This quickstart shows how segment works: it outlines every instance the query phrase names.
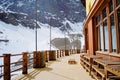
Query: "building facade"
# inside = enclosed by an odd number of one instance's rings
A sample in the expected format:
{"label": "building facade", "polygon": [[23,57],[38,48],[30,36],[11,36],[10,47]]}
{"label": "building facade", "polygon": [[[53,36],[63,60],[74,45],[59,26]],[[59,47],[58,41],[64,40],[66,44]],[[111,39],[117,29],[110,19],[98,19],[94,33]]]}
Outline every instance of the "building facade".
{"label": "building facade", "polygon": [[84,28],[85,44],[85,52],[89,54],[96,55],[98,54],[107,56],[108,55],[114,56],[115,57],[119,57],[120,59],[120,0],[81,0],[86,8],[86,16],[87,16],[84,23]]}

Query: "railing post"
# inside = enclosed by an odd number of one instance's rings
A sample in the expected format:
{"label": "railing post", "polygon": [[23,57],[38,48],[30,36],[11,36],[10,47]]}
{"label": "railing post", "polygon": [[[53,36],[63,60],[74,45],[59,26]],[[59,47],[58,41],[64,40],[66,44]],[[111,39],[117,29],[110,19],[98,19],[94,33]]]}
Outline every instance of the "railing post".
{"label": "railing post", "polygon": [[49,53],[50,52],[46,51],[46,62],[49,62]]}
{"label": "railing post", "polygon": [[37,51],[34,51],[33,54],[33,59],[34,57],[33,62],[33,68],[37,68]]}
{"label": "railing post", "polygon": [[23,52],[23,63],[22,74],[27,74],[28,73],[27,70],[28,58],[27,54],[29,54],[27,52]]}
{"label": "railing post", "polygon": [[39,54],[40,56],[39,60],[40,64],[39,62],[39,68],[44,68],[46,66],[45,61],[46,63],[45,59],[46,61],[45,57],[46,59],[46,51],[42,51],[38,53],[41,53]]}
{"label": "railing post", "polygon": [[62,53],[60,49],[59,51],[60,53],[60,57],[62,57]]}
{"label": "railing post", "polygon": [[40,68],[41,66],[41,55],[40,57],[41,52],[39,50],[37,53],[37,68]]}
{"label": "railing post", "polygon": [[60,55],[59,54],[59,50],[57,50],[57,57],[58,59]]}
{"label": "railing post", "polygon": [[68,50],[65,50],[65,56],[69,56],[69,54]]}
{"label": "railing post", "polygon": [[4,80],[11,80],[11,76],[10,65],[10,58],[11,54],[3,54],[4,56]]}
{"label": "railing post", "polygon": [[62,55],[64,58],[65,53],[64,49],[63,51],[62,49]]}
{"label": "railing post", "polygon": [[49,53],[49,60],[56,60],[56,51],[54,50],[50,50]]}

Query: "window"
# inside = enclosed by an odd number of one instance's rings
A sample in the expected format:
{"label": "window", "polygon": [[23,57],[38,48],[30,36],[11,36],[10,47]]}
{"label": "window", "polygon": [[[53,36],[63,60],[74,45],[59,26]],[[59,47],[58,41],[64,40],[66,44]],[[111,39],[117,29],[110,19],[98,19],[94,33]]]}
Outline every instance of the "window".
{"label": "window", "polygon": [[116,32],[114,20],[114,15],[113,13],[110,17],[111,30],[112,42],[112,51],[115,52],[116,52]]}
{"label": "window", "polygon": [[109,47],[109,43],[107,42],[109,42],[108,35],[108,29],[107,24],[107,20],[105,20],[103,24],[104,28],[104,39],[105,51],[108,51]]}
{"label": "window", "polygon": [[[118,24],[119,32],[118,30],[119,34],[119,42],[120,40],[120,7],[117,11],[118,17]],[[120,46],[120,44],[118,45]],[[120,47],[119,47],[119,48],[120,48]]]}
{"label": "window", "polygon": [[[96,19],[97,37],[98,36],[97,38],[98,50],[107,51],[109,50],[111,52],[120,52],[120,44],[118,44],[118,42],[120,43],[120,0],[109,0],[109,4],[108,2],[109,5],[102,6],[100,7],[105,7],[101,10],[97,12],[95,16],[97,16]],[[118,14],[117,15],[117,16],[114,15]],[[109,9],[106,8],[108,7]],[[119,45],[119,49],[118,47]]]}
{"label": "window", "polygon": [[120,6],[120,0],[116,0],[117,7],[119,4]]}
{"label": "window", "polygon": [[96,18],[97,24],[99,23],[101,19],[100,15]]}
{"label": "window", "polygon": [[104,43],[103,40],[103,27],[104,26],[100,25],[100,50],[104,50],[103,43]]}
{"label": "window", "polygon": [[113,4],[112,0],[110,0],[109,6],[110,14],[113,10]]}
{"label": "window", "polygon": [[100,37],[100,27],[97,27],[97,32],[98,44],[98,50],[101,50],[101,46]]}
{"label": "window", "polygon": [[104,19],[106,16],[106,9],[107,8],[103,9],[102,14]]}

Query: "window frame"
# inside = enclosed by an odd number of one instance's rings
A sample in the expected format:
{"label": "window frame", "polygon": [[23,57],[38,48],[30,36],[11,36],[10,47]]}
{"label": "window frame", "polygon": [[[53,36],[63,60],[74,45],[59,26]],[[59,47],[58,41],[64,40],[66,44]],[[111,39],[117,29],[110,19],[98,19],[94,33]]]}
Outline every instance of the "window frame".
{"label": "window frame", "polygon": [[[109,41],[108,45],[109,49],[108,48],[109,52],[114,52],[112,44],[114,44],[112,42],[113,38],[112,40],[112,34],[110,20],[110,16],[113,15],[114,15],[114,24],[115,30],[116,34],[115,32],[116,36],[116,49],[115,53],[120,53],[120,37],[119,26],[118,22],[119,23],[117,10],[120,9],[120,4],[117,6],[116,0],[111,0],[109,1],[108,2],[105,6],[99,7],[101,8],[99,12],[96,13],[95,17],[96,21],[96,25],[95,26],[97,31],[96,32],[97,35],[97,50],[99,50],[99,44],[100,44],[101,47],[101,42],[102,41],[98,40],[99,38],[100,40],[100,34],[98,37],[98,33],[100,33],[100,26],[102,23],[103,29],[102,33],[103,31],[102,35],[103,33],[103,44],[104,50],[102,51],[106,51],[105,48],[105,42],[104,38],[105,34],[104,32],[104,28],[103,24],[105,20],[107,21],[108,33],[108,38],[109,36],[108,41]],[[111,12],[110,9],[110,4],[109,6],[110,2],[111,1],[112,1],[113,6],[113,10]],[[101,16],[101,20],[99,21],[97,21],[97,18],[100,14]],[[104,9],[106,9],[105,12],[106,10],[106,16],[107,17],[103,16],[104,12],[103,13]],[[109,9],[107,9],[108,7]],[[98,43],[99,41],[100,43]]]}

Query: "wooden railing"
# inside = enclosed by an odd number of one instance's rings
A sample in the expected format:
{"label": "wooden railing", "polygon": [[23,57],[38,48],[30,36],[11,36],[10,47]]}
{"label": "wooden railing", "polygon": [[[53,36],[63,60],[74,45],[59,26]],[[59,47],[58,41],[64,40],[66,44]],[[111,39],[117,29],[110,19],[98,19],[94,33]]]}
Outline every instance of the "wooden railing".
{"label": "wooden railing", "polygon": [[[49,51],[51,50],[41,51],[39,51],[35,52],[37,51],[31,52],[23,52],[20,54],[3,54],[3,56],[0,56],[1,63],[3,60],[3,62],[0,66],[0,78],[3,78],[5,80],[11,80],[12,73],[19,71],[22,71],[22,74],[26,74],[28,73],[28,69],[31,68],[44,68],[45,66],[45,62],[49,62],[51,60],[56,60],[58,58],[71,55],[72,54],[77,53],[78,51],[74,49],[74,50],[72,49],[70,50],[53,50]],[[19,60],[15,61],[14,59],[13,61],[14,57],[17,58],[19,58]]]}

